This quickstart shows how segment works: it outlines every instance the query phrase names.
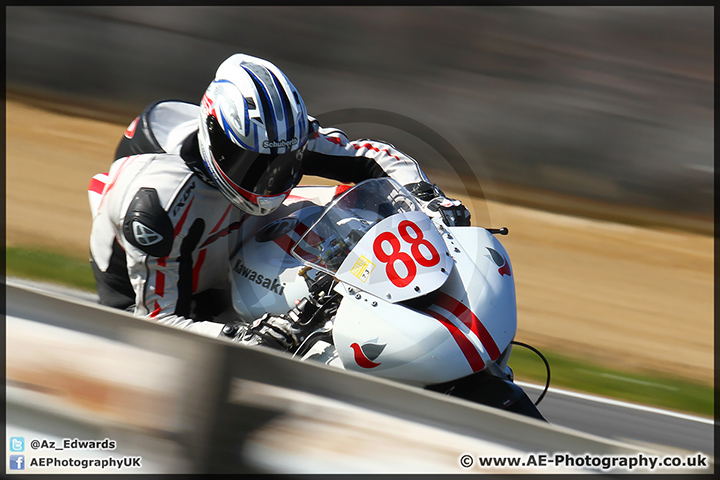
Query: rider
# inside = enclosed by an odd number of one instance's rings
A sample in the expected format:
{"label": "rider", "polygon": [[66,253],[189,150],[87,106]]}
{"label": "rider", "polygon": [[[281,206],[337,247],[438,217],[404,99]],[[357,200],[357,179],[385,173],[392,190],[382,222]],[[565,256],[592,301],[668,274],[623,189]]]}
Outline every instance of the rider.
{"label": "rider", "polygon": [[[234,54],[220,65],[199,105],[165,99],[151,104],[130,124],[118,146],[108,173],[95,175],[90,183],[89,194],[93,220],[90,242],[91,262],[101,304],[126,310],[161,323],[218,337],[225,321],[221,313],[231,311],[229,299],[229,255],[240,225],[248,215],[267,215],[278,207],[305,173],[352,184],[369,178],[390,176],[411,191],[428,214],[441,217],[449,225],[469,225],[469,212],[459,201],[447,199],[428,179],[415,160],[386,143],[370,140],[349,141],[344,132],[333,128],[323,128],[308,114],[300,94],[282,71],[270,62],[244,54]],[[275,332],[293,329],[286,316],[264,318]]]}

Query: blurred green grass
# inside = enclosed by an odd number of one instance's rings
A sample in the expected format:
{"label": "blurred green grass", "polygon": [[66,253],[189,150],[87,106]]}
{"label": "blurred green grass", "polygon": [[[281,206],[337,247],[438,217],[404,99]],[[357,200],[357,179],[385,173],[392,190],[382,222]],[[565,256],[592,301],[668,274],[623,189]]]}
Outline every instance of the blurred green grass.
{"label": "blurred green grass", "polygon": [[6,246],[6,276],[15,276],[29,279],[47,281],[77,288],[86,291],[95,291],[95,283],[90,263],[55,251],[15,246]]}
{"label": "blurred green grass", "polygon": [[[599,364],[588,362],[552,351],[538,348],[548,361],[551,372],[550,387],[562,388],[575,391],[591,393],[606,397],[683,412],[693,413],[709,417],[714,417],[714,391],[713,387],[662,374],[657,372],[634,372],[611,369]],[[513,369],[515,380],[544,385],[547,375],[545,365],[537,354],[521,346],[514,345],[508,366]]]}
{"label": "blurred green grass", "polygon": [[[585,361],[540,348],[550,364],[551,372],[551,387],[558,387],[648,405],[712,417],[714,410],[714,390],[712,386],[703,385],[653,372],[637,373],[610,369],[602,365]],[[6,275],[45,281],[89,291],[96,290],[90,263],[53,251],[13,246],[6,248]],[[517,380],[544,385],[546,377],[545,365],[537,354],[523,347],[515,345],[509,363]]]}

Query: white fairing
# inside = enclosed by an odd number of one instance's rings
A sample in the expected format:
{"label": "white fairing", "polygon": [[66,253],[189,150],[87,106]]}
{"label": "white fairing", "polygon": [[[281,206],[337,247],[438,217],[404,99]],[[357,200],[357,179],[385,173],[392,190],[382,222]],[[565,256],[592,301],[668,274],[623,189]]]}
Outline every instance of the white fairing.
{"label": "white fairing", "polygon": [[[303,357],[352,370],[416,385],[443,383],[483,370],[498,360],[514,338],[517,320],[514,279],[507,252],[497,239],[482,227],[445,227],[434,223],[421,211],[401,211],[371,225],[359,240],[340,244],[353,246],[339,257],[327,255],[339,244],[327,242],[320,224],[331,215],[320,216],[321,198],[312,202],[297,202],[284,206],[271,217],[251,218],[243,227],[243,244],[233,264],[235,308],[244,318],[256,319],[266,312],[284,313],[308,293],[305,279],[297,275],[303,266],[296,250],[290,250],[296,241],[308,250],[313,246],[306,239],[317,231],[314,252],[304,251],[303,263],[317,267],[310,271],[311,278],[320,271],[331,271],[340,282],[335,289],[344,296],[335,317],[332,333],[335,350],[323,343]],[[390,263],[394,265],[397,274],[387,274]],[[415,263],[413,276],[407,269],[410,262]],[[252,235],[263,225],[268,225],[258,235]],[[333,266],[333,258],[339,258],[340,266]],[[318,258],[318,264],[311,264],[310,258]]]}
{"label": "white fairing", "polygon": [[[410,299],[437,289],[445,283],[454,262],[448,254],[440,235],[427,215],[419,211],[413,211],[394,215],[379,222],[370,229],[355,246],[341,265],[334,277],[341,282],[382,298],[386,301],[394,303]],[[389,256],[380,258],[384,254]]]}
{"label": "white fairing", "polygon": [[359,371],[412,384],[425,385],[453,380],[484,369],[497,359],[514,338],[516,327],[515,289],[507,253],[498,240],[483,228],[473,227],[446,228],[443,237],[448,246],[454,261],[454,267],[446,283],[442,286],[431,304],[419,310],[414,310],[400,304],[390,304],[361,291],[359,300],[354,294],[344,298],[337,315],[333,331],[334,342],[345,369]]}

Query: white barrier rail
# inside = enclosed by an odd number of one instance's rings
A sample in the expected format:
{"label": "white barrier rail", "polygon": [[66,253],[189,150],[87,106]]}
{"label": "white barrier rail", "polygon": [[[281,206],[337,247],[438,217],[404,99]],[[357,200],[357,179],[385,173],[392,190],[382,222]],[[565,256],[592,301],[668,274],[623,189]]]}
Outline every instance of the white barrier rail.
{"label": "white barrier rail", "polygon": [[[588,471],[586,467],[530,464],[507,470],[477,466],[478,456],[503,458],[560,452],[570,455],[659,455],[664,453],[596,437],[502,411],[364,375],[301,362],[278,352],[249,348],[142,320],[129,314],[81,300],[73,301],[24,286],[7,284],[7,437],[63,440],[73,435],[92,435],[114,440],[118,447],[111,452],[115,457],[144,457],[143,470],[120,467],[122,473],[196,473],[233,472],[334,473],[366,472],[371,473],[540,473]],[[68,466],[38,467],[37,460],[50,454],[81,455],[71,449],[50,451],[26,449],[26,465],[35,458],[35,473],[68,472]],[[79,471],[107,473],[104,467],[94,466]],[[94,459],[107,458],[108,451],[93,451]],[[471,466],[461,465],[466,455],[475,460]]]}

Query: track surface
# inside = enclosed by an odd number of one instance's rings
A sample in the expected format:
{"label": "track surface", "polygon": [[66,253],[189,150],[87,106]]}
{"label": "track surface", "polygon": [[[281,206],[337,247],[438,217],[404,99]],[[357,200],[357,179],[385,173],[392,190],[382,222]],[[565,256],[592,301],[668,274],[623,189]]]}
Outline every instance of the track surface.
{"label": "track surface", "polygon": [[[635,443],[654,445],[662,445],[712,455],[714,451],[714,426],[711,420],[597,397],[551,388],[538,407],[548,421],[556,425],[564,426],[603,437]],[[521,384],[533,400],[543,391],[541,387]]]}
{"label": "track surface", "polygon": [[[546,419],[553,424],[570,428],[602,437],[646,445],[657,445],[713,455],[713,439],[714,427],[712,421],[692,416],[571,392],[551,388],[539,406]],[[92,294],[54,285],[17,279],[9,279],[9,283],[28,285],[70,298],[95,301],[96,297]],[[536,399],[542,390],[539,386],[520,384],[528,393],[532,399]]]}

